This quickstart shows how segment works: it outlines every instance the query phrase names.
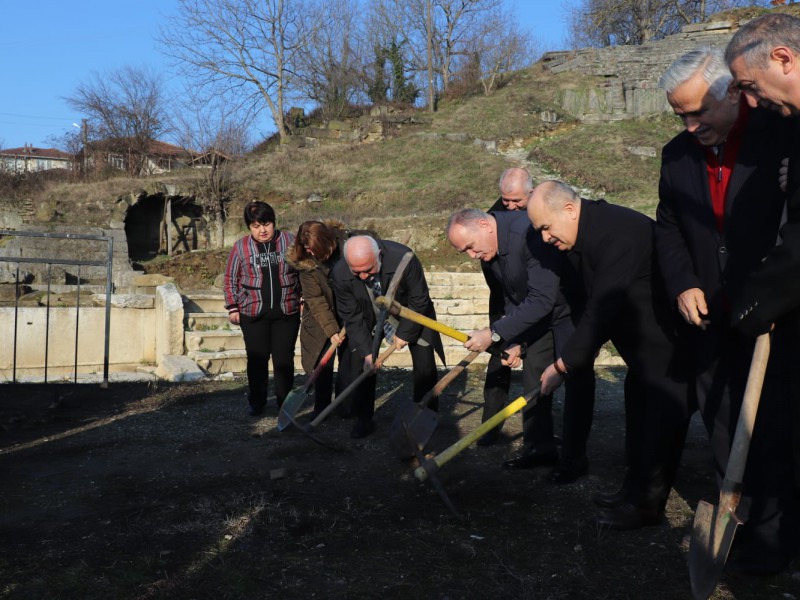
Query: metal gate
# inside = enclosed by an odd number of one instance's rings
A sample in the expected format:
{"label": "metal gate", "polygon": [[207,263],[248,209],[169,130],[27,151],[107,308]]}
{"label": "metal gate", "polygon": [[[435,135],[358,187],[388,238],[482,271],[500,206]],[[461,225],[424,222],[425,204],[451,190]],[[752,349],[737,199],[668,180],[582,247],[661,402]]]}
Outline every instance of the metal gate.
{"label": "metal gate", "polygon": [[44,382],[48,381],[48,360],[50,329],[51,268],[55,265],[77,266],[77,300],[75,309],[74,382],[77,382],[78,346],[80,315],[81,266],[105,267],[106,274],[105,295],[105,319],[104,342],[103,377],[101,387],[108,387],[110,317],[111,309],[113,242],[112,237],[64,233],[46,233],[0,230],[0,240],[8,236],[73,240],[92,240],[106,243],[106,260],[85,260],[53,258],[35,258],[0,256],[0,262],[9,263],[16,263],[14,317],[12,382],[16,382],[17,368],[17,349],[20,277],[20,264],[43,264],[47,270],[47,298],[45,328],[44,363]]}

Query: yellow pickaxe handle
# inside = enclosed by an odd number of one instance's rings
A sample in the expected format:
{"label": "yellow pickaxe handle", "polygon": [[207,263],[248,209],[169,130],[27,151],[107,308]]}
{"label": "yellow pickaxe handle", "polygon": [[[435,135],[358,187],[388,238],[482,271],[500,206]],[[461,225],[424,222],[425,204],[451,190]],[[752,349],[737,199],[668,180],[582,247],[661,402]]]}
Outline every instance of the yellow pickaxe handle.
{"label": "yellow pickaxe handle", "polygon": [[376,304],[383,308],[388,308],[390,314],[404,318],[443,334],[463,343],[469,339],[468,335],[464,333],[401,305],[396,301],[392,301],[390,305],[385,296],[381,296],[375,299]]}
{"label": "yellow pickaxe handle", "polygon": [[525,396],[521,396],[468,434],[446,449],[440,454],[430,459],[426,460],[424,464],[415,469],[414,474],[420,481],[424,481],[446,463],[490,430],[498,425],[503,421],[524,408],[530,402]]}

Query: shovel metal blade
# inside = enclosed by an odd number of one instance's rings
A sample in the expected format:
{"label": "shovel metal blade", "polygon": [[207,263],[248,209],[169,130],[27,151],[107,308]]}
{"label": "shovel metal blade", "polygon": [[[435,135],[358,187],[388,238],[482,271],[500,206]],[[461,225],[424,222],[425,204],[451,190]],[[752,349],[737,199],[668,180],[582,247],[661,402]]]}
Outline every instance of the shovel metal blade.
{"label": "shovel metal blade", "polygon": [[405,459],[415,457],[415,449],[420,452],[429,441],[435,430],[438,423],[438,413],[426,407],[422,407],[414,402],[406,402],[396,413],[389,432],[389,438],[398,458]]}
{"label": "shovel metal blade", "polygon": [[296,415],[307,399],[307,395],[304,388],[303,390],[294,390],[289,393],[282,404],[279,412],[277,429],[282,432],[292,423]]}
{"label": "shovel metal blade", "polygon": [[722,502],[717,506],[701,500],[696,510],[689,550],[689,570],[692,596],[694,600],[706,600],[713,592],[723,571],[737,528],[743,522]]}

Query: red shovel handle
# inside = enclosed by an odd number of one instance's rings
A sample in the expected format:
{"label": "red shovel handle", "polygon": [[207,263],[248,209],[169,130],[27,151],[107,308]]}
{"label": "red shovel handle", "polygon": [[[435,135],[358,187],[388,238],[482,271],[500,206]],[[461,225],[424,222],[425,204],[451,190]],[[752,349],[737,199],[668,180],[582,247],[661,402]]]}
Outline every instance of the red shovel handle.
{"label": "red shovel handle", "polygon": [[[328,349],[323,355],[309,377],[302,391],[306,393],[318,378],[321,373],[330,361],[340,343],[332,343]],[[346,330],[343,326],[339,333],[340,339],[345,335]]]}

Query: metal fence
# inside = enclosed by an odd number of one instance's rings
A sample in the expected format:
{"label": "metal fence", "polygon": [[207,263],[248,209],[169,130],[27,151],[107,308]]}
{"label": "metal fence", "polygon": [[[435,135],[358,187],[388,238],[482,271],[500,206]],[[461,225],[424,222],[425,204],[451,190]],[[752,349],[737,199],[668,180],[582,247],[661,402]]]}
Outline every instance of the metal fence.
{"label": "metal fence", "polygon": [[10,236],[15,237],[45,238],[59,240],[88,240],[106,243],[106,258],[102,260],[89,260],[65,259],[53,257],[43,258],[0,256],[0,263],[16,263],[14,317],[12,382],[16,382],[17,368],[17,348],[20,287],[20,265],[27,264],[45,265],[47,275],[47,294],[44,357],[44,382],[48,381],[48,361],[50,330],[51,269],[53,265],[77,266],[77,300],[75,310],[74,382],[77,382],[78,370],[78,348],[80,313],[81,268],[89,266],[94,267],[105,267],[106,274],[105,293],[105,319],[103,373],[102,387],[108,387],[110,318],[111,310],[113,241],[112,237],[66,233],[47,233],[0,230],[0,239]]}

